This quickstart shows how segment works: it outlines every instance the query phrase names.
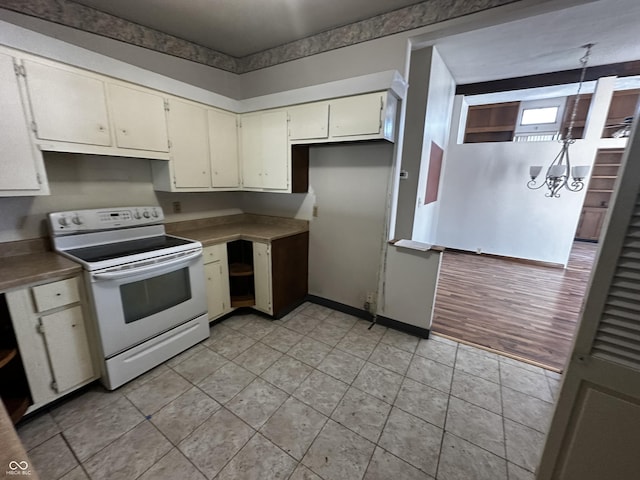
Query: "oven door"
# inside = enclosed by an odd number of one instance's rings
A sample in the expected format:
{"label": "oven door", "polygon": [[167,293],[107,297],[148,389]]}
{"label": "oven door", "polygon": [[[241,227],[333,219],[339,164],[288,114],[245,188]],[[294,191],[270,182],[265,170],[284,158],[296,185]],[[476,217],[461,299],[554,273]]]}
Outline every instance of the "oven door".
{"label": "oven door", "polygon": [[165,256],[124,266],[105,269],[87,273],[104,355],[108,358],[206,313],[207,307],[202,256],[202,247],[198,249]]}

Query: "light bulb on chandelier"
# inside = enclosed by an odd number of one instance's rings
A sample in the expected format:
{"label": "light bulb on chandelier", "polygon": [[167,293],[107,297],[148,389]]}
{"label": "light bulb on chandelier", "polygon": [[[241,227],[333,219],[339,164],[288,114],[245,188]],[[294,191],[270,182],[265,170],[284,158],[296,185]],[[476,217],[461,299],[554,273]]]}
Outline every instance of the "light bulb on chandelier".
{"label": "light bulb on chandelier", "polygon": [[539,184],[536,181],[542,170],[543,166],[531,166],[529,172],[531,180],[526,184],[529,189],[539,189],[546,185],[549,191],[544,195],[551,198],[556,198],[560,197],[560,191],[563,187],[572,192],[578,192],[584,188],[583,180],[588,174],[589,170],[589,166],[571,166],[569,154],[569,146],[576,142],[573,136],[573,130],[582,88],[586,73],[588,62],[593,44],[588,44],[583,46],[586,50],[584,56],[580,58],[582,69],[576,97],[573,106],[566,136],[561,140],[562,146],[560,152],[551,163],[546,172],[544,181]]}

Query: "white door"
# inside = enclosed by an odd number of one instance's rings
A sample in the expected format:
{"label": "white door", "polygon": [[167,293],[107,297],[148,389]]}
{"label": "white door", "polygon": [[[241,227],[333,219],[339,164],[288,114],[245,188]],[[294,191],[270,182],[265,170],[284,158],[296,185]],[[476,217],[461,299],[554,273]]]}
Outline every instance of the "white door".
{"label": "white door", "polygon": [[271,299],[272,295],[271,280],[271,268],[270,245],[261,243],[253,242],[253,249],[254,273],[255,299],[255,308],[268,314],[272,314],[272,303]]}
{"label": "white door", "polygon": [[288,109],[289,119],[289,140],[326,139],[328,136],[329,108],[329,104],[324,102],[318,102],[310,104],[297,106]]}
{"label": "white door", "polygon": [[241,148],[242,170],[243,186],[251,188],[262,188],[263,184],[262,177],[262,115],[260,114],[247,115],[242,117],[241,138]]}
{"label": "white door", "polygon": [[538,480],[560,479],[565,480],[637,480],[640,474],[640,327],[640,138],[639,130],[635,128],[624,156],[616,194],[605,220],[605,231],[582,310],[582,316],[539,468]]}
{"label": "white door", "polygon": [[208,114],[209,142],[211,169],[211,183],[213,187],[228,188],[240,186],[239,165],[238,139],[237,116],[233,114],[209,109]]}
{"label": "white door", "polygon": [[207,293],[208,317],[212,319],[216,318],[223,314],[225,309],[223,292],[222,269],[220,260],[205,265],[204,268],[205,276],[207,284]]}
{"label": "white door", "polygon": [[262,115],[262,153],[263,175],[263,187],[266,189],[278,189],[283,190],[288,188],[289,170],[290,159],[288,137],[287,114],[284,110],[275,112],[269,112]]}
{"label": "white door", "polygon": [[5,191],[9,196],[15,192],[38,193],[41,187],[38,177],[37,161],[41,159],[41,153],[32,146],[27,119],[16,74],[14,70],[13,58],[7,55],[0,54],[0,104],[0,143],[2,147],[0,154],[0,191]]}
{"label": "white door", "polygon": [[175,188],[199,188],[208,189],[210,185],[209,145],[208,140],[207,109],[171,98],[169,102],[168,123],[171,145],[170,161],[172,164],[175,184]]}
{"label": "white door", "polygon": [[342,98],[331,101],[330,106],[330,135],[336,137],[358,135],[368,135],[380,133],[382,125],[381,119],[383,104],[383,93],[373,93],[364,95]]}
{"label": "white door", "polygon": [[168,152],[168,142],[164,100],[162,96],[145,91],[114,84],[108,84],[109,104],[113,119],[117,146],[121,148],[126,148],[162,152]]}
{"label": "white door", "polygon": [[26,79],[32,112],[37,128],[37,137],[41,139],[106,146],[111,145],[111,141],[104,83],[97,79],[80,73],[74,70],[54,67],[29,60],[23,61],[26,72]]}
{"label": "white door", "polygon": [[94,374],[92,359],[85,330],[81,306],[77,306],[47,315],[40,318],[55,383],[54,388],[56,392],[61,393],[93,378]]}

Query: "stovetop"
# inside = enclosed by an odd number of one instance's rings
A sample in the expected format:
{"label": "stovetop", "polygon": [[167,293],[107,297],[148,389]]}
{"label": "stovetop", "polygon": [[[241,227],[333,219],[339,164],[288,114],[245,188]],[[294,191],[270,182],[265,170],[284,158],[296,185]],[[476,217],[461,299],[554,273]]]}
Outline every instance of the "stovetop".
{"label": "stovetop", "polygon": [[105,244],[66,250],[66,253],[83,261],[90,263],[122,258],[128,256],[172,248],[174,247],[193,244],[193,241],[171,236],[163,235],[154,237]]}

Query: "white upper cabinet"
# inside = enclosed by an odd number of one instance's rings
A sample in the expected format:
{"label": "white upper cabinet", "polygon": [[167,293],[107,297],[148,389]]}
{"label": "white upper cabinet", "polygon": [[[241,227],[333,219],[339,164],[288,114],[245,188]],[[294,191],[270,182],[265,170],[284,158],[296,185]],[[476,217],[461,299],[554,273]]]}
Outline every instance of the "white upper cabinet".
{"label": "white upper cabinet", "polygon": [[116,84],[108,84],[109,105],[112,117],[115,134],[116,145],[121,148],[161,152],[168,152],[167,125],[165,115],[165,99],[160,95],[144,90]]}
{"label": "white upper cabinet", "polygon": [[329,102],[318,102],[304,105],[295,106],[288,109],[289,119],[289,138],[291,141],[300,140],[325,139],[329,136]]}
{"label": "white upper cabinet", "polygon": [[208,109],[207,113],[208,117],[208,129],[211,175],[211,185],[215,188],[238,188],[240,184],[238,138],[238,134],[237,115],[226,112]]}
{"label": "white upper cabinet", "polygon": [[289,141],[293,144],[339,142],[382,139],[394,142],[397,104],[397,99],[388,92],[376,92],[367,94],[340,98],[325,101],[299,105],[288,108],[289,120]]}
{"label": "white upper cabinet", "polygon": [[381,115],[383,108],[383,102],[381,94],[377,93],[337,99],[331,101],[331,120],[330,124],[331,132],[331,136],[340,137],[358,135],[374,135],[380,133],[382,128]]}
{"label": "white upper cabinet", "polygon": [[287,112],[283,110],[254,113],[242,116],[241,141],[241,158],[244,188],[271,190],[287,190],[289,186],[290,158],[290,148],[288,139]]}
{"label": "white upper cabinet", "polygon": [[263,183],[263,188],[268,189],[287,189],[289,186],[288,180],[289,174],[289,153],[290,149],[287,136],[288,132],[287,123],[287,115],[286,111],[279,111],[275,112],[268,112],[262,115],[262,137]]}
{"label": "white upper cabinet", "polygon": [[104,82],[79,70],[50,65],[30,60],[23,60],[31,109],[37,130],[36,135],[39,139],[92,145],[107,146],[111,145],[111,140]]}
{"label": "white upper cabinet", "polygon": [[335,137],[380,135],[383,130],[383,118],[385,94],[381,93],[374,93],[364,95],[335,99],[330,102],[331,115],[330,116],[330,136]]}
{"label": "white upper cabinet", "polygon": [[207,110],[195,104],[174,99],[169,99],[168,121],[171,144],[170,162],[173,168],[174,185],[177,189],[184,188],[194,188],[209,189],[210,183],[209,148],[208,135]]}
{"label": "white upper cabinet", "polygon": [[40,195],[49,193],[43,166],[42,154],[32,143],[30,129],[19,81],[17,75],[13,57],[0,53],[0,118],[0,143],[2,147],[0,154],[0,196]]}
{"label": "white upper cabinet", "polygon": [[240,183],[238,148],[238,129],[235,114],[212,109],[202,104],[171,97],[167,101],[168,108],[167,115],[170,150],[170,162],[152,162],[152,173],[156,190],[173,191],[193,191],[238,190]]}

